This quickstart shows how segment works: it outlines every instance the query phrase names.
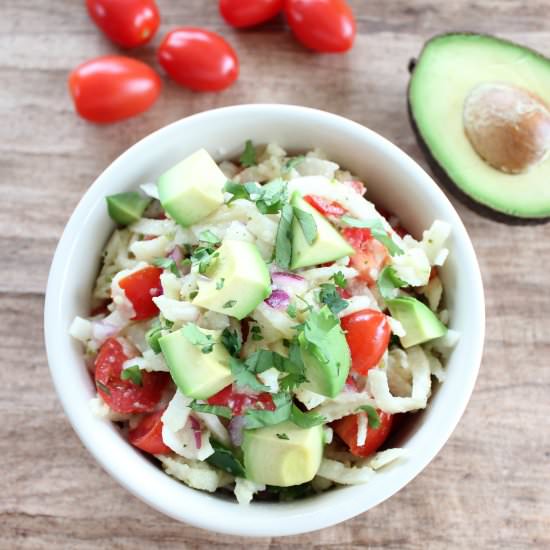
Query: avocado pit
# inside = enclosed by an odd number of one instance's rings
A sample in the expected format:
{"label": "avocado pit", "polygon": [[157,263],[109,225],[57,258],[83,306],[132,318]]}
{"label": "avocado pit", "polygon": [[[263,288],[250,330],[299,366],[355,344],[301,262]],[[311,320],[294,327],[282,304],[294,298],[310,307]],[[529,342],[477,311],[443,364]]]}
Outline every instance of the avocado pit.
{"label": "avocado pit", "polygon": [[504,173],[518,174],[525,172],[546,158],[550,151],[550,110],[544,102],[533,94],[520,88],[500,83],[483,83],[473,88],[465,99],[463,111],[463,121],[465,133],[476,153],[491,166]]}

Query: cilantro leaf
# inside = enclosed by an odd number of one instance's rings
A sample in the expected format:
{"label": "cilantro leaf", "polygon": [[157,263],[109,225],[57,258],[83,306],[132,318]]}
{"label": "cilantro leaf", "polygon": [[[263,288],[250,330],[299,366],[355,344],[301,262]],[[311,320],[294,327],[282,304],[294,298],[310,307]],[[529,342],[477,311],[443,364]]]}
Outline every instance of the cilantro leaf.
{"label": "cilantro leaf", "polygon": [[335,285],[329,283],[325,283],[320,286],[319,301],[329,307],[329,308],[334,315],[336,315],[347,307],[349,303],[341,297],[337,290]]}
{"label": "cilantro leaf", "polygon": [[318,236],[318,232],[316,223],[313,215],[298,208],[294,206],[294,214],[301,228],[303,233],[306,240],[309,245],[313,245],[316,240]]}
{"label": "cilantro leaf", "polygon": [[291,422],[302,428],[310,428],[317,425],[326,423],[326,418],[318,413],[310,412],[304,412],[299,409],[296,405],[292,405],[290,417]]}
{"label": "cilantro leaf", "polygon": [[227,309],[231,308],[235,306],[237,302],[236,300],[230,300],[226,302],[225,302],[222,307],[225,309]]}
{"label": "cilantro leaf", "polygon": [[246,473],[242,463],[231,450],[214,439],[210,439],[211,444],[214,449],[214,453],[207,458],[206,457],[206,462],[237,477],[245,477]]}
{"label": "cilantro leaf", "polygon": [[276,433],[276,437],[279,439],[284,440],[289,440],[289,438],[287,434],[285,433]]}
{"label": "cilantro leaf", "polygon": [[193,400],[189,405],[190,408],[195,411],[200,412],[212,414],[226,418],[231,419],[233,415],[231,408],[226,406],[212,405],[205,403],[199,403]]}
{"label": "cilantro leaf", "polygon": [[253,341],[259,341],[263,340],[263,337],[262,332],[260,326],[256,325],[253,325],[251,329],[251,337]]}
{"label": "cilantro leaf", "polygon": [[297,315],[297,309],[295,304],[289,304],[289,305],[286,310],[287,314],[293,319],[295,319]]}
{"label": "cilantro leaf", "polygon": [[138,386],[142,386],[142,375],[140,369],[138,365],[135,365],[130,367],[122,369],[120,376],[121,380],[130,380],[134,384]]}
{"label": "cilantro leaf", "polygon": [[283,269],[289,269],[292,255],[292,247],[291,232],[292,222],[294,215],[294,211],[291,205],[287,204],[281,209],[281,216],[276,234],[275,247],[275,261],[278,266]]}
{"label": "cilantro leaf", "polygon": [[245,148],[239,160],[242,165],[248,167],[253,166],[257,164],[256,153],[252,140],[248,139],[245,143]]}
{"label": "cilantro leaf", "polygon": [[247,386],[254,391],[262,392],[270,390],[269,388],[259,382],[254,372],[250,370],[247,364],[231,356],[229,364],[236,386]]}
{"label": "cilantro leaf", "polygon": [[206,231],[202,231],[199,235],[199,241],[205,242],[211,244],[219,244],[222,240],[210,230],[204,230]]}
{"label": "cilantro leaf", "polygon": [[153,264],[158,267],[171,271],[175,275],[179,277],[181,273],[175,261],[171,258],[157,258],[153,260]]}
{"label": "cilantro leaf", "polygon": [[229,193],[233,195],[229,201],[229,203],[235,200],[240,199],[249,199],[249,193],[246,187],[241,183],[228,180],[224,186],[224,191]]}
{"label": "cilantro leaf", "polygon": [[280,211],[283,207],[287,200],[287,184],[280,179],[275,179],[260,187],[260,195],[256,201],[256,205],[259,211],[263,214],[274,214]]}
{"label": "cilantro leaf", "polygon": [[201,331],[197,325],[193,323],[187,323],[181,330],[186,339],[192,344],[201,347],[202,353],[206,354],[212,352],[215,344],[212,335],[208,335]]}
{"label": "cilantro leaf", "polygon": [[107,395],[111,396],[111,392],[109,388],[104,384],[98,380],[96,380],[96,385],[101,391]]}
{"label": "cilantro leaf", "polygon": [[286,392],[280,392],[273,395],[272,398],[276,408],[274,411],[254,409],[248,409],[245,414],[246,423],[245,426],[246,429],[253,429],[278,424],[285,421],[290,417],[292,406],[292,399],[290,394]]}
{"label": "cilantro leaf", "polygon": [[398,277],[395,270],[392,266],[386,266],[381,272],[377,281],[377,286],[381,296],[385,300],[395,298],[396,294],[395,289],[407,286],[407,283]]}
{"label": "cilantro leaf", "polygon": [[360,220],[346,215],[341,218],[342,222],[351,227],[365,228],[369,229],[373,237],[384,245],[392,256],[403,254],[403,250],[394,242],[388,234],[380,219]]}
{"label": "cilantro leaf", "polygon": [[198,270],[200,274],[205,274],[209,268],[213,265],[219,255],[215,248],[209,247],[197,247],[191,257],[192,263],[198,265]]}
{"label": "cilantro leaf", "polygon": [[158,322],[148,330],[145,335],[146,340],[149,346],[154,352],[155,354],[159,354],[161,351],[159,340],[163,335],[163,329]]}
{"label": "cilantro leaf", "polygon": [[358,408],[358,410],[366,412],[368,419],[368,427],[375,429],[379,428],[381,422],[379,415],[377,411],[373,406],[369,405],[365,405]]}
{"label": "cilantro leaf", "polygon": [[305,156],[301,155],[295,157],[288,160],[287,161],[284,166],[284,170],[285,172],[289,172],[303,162],[305,158]]}
{"label": "cilantro leaf", "polygon": [[333,274],[331,278],[333,279],[335,284],[340,288],[345,289],[347,285],[347,282],[344,274],[340,271],[339,271],[334,274]]}
{"label": "cilantro leaf", "polygon": [[221,337],[221,341],[229,353],[233,356],[238,357],[242,346],[242,338],[238,331],[233,331],[226,327],[222,332]]}
{"label": "cilantro leaf", "polygon": [[216,283],[216,288],[217,290],[221,290],[223,288],[225,281],[225,279],[224,278],[220,278]]}

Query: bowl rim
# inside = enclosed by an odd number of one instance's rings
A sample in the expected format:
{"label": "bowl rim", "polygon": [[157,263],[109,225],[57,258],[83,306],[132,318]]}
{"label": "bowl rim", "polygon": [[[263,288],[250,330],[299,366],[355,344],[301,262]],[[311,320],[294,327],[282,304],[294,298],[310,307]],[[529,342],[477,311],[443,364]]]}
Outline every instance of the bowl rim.
{"label": "bowl rim", "polygon": [[[165,126],[144,137],[121,154],[100,174],[84,194],[71,215],[56,248],[48,279],[44,310],[44,332],[48,362],[55,389],[70,423],[82,442],[102,467],[119,483],[142,501],[172,518],[209,531],[241,536],[283,536],[309,532],[331,526],[356,516],[384,501],[412,481],[434,458],[454,431],[471,396],[481,363],[485,331],[485,308],[483,287],[480,269],[471,240],[457,212],[444,193],[417,162],[390,141],[364,126],[339,115],[306,107],[282,104],[245,104],[217,108],[190,115]],[[79,227],[86,227],[88,208],[96,199],[101,182],[109,177],[109,173],[125,163],[129,157],[142,151],[177,128],[199,120],[206,122],[229,114],[250,117],[271,111],[281,116],[293,117],[300,115],[342,126],[359,133],[373,145],[401,162],[418,186],[421,181],[425,192],[434,195],[453,220],[453,229],[464,247],[465,262],[471,293],[473,328],[470,370],[464,379],[459,401],[447,423],[417,462],[415,469],[407,474],[389,478],[387,491],[367,504],[344,501],[341,497],[348,488],[333,490],[314,497],[289,504],[253,504],[247,509],[239,508],[241,518],[230,510],[225,501],[213,498],[210,494],[187,488],[191,492],[186,496],[195,505],[177,510],[172,505],[173,491],[164,480],[168,475],[156,468],[158,475],[150,472],[146,484],[135,484],[135,476],[149,461],[125,444],[126,450],[120,446],[120,437],[110,421],[102,429],[101,440],[91,433],[92,421],[84,411],[87,407],[80,403],[80,410],[68,394],[61,370],[55,367],[63,358],[63,340],[67,346],[69,337],[66,327],[61,322],[61,306],[67,260],[71,255],[78,238]],[[284,521],[274,521],[274,513],[285,510]],[[338,500],[339,505],[328,510],[326,504]],[[118,453],[108,453],[113,445],[118,448]],[[220,508],[220,514],[212,514],[213,508]],[[337,496],[328,499],[329,494]]]}

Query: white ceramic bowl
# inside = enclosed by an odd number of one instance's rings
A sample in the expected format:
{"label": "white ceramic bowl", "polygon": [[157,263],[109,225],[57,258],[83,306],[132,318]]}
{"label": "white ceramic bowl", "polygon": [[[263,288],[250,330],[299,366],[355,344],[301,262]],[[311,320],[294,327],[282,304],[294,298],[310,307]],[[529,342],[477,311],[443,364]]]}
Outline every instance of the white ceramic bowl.
{"label": "white ceramic bowl", "polygon": [[[308,532],[338,523],[368,510],[400,490],[427,466],[450,436],[462,415],[473,389],[480,363],[484,338],[484,296],[478,263],[469,237],[453,206],[425,171],[397,147],[365,127],[333,114],[301,107],[282,105],[243,105],[214,110],[191,116],[165,127],[143,139],[115,160],[96,180],[81,200],[68,223],[57,248],[49,276],[45,308],[45,334],[49,363],[56,389],[70,422],[84,444],[103,467],[124,487],[154,508],[176,519],[209,530],[243,536],[278,536]],[[68,328],[75,315],[87,316],[91,289],[98,270],[102,248],[114,227],[107,214],[104,196],[136,188],[139,184],[153,180],[168,168],[202,146],[218,159],[236,157],[248,138],[261,143],[276,142],[292,152],[321,147],[333,160],[360,176],[368,184],[368,196],[380,205],[396,213],[407,228],[417,236],[437,218],[451,223],[450,257],[441,273],[451,317],[450,326],[461,333],[461,338],[447,365],[447,379],[434,394],[427,409],[400,439],[410,458],[378,473],[369,484],[332,490],[309,499],[288,503],[253,503],[247,508],[218,496],[191,489],[168,476],[127,443],[112,424],[93,416],[88,406],[89,399],[95,395],[94,386],[85,367],[80,344],[68,336]]]}

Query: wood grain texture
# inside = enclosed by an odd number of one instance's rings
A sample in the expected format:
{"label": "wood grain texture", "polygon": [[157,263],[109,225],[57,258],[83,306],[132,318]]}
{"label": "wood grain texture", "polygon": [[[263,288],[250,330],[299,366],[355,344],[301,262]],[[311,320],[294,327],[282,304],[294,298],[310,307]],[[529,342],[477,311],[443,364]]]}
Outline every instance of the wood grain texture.
{"label": "wood grain texture", "polygon": [[[157,0],[164,18],[161,33],[177,25],[200,25],[223,33],[235,46],[243,64],[238,84],[221,94],[193,94],[167,82],[160,101],[144,116],[116,125],[101,127],[88,124],[74,116],[66,88],[67,71],[88,58],[115,50],[89,22],[81,1],[1,0],[0,29],[0,182],[3,200],[0,209],[0,251],[3,264],[0,282],[2,367],[0,371],[0,451],[4,461],[0,481],[0,549],[85,549],[222,548],[228,544],[259,549],[304,548],[436,549],[441,548],[521,549],[550,547],[550,286],[550,226],[511,228],[480,218],[460,205],[456,205],[472,237],[481,263],[487,297],[487,335],[485,356],[474,395],[454,435],[432,464],[400,493],[373,510],[334,528],[298,537],[246,540],[208,533],[167,519],[132,497],[99,468],[72,431],[55,396],[47,368],[42,335],[43,294],[53,249],[74,206],[95,177],[131,144],[152,131],[185,115],[217,106],[250,102],[281,102],[302,104],[335,112],[373,128],[423,162],[407,122],[405,99],[408,61],[431,34],[452,30],[495,32],[550,54],[547,0],[456,0],[447,3],[434,0],[353,0],[359,31],[355,49],[346,56],[314,56],[293,41],[280,18],[255,31],[236,33],[219,18],[215,0]],[[136,51],[137,57],[154,63],[154,44]]]}

